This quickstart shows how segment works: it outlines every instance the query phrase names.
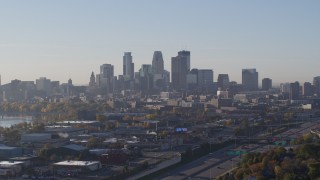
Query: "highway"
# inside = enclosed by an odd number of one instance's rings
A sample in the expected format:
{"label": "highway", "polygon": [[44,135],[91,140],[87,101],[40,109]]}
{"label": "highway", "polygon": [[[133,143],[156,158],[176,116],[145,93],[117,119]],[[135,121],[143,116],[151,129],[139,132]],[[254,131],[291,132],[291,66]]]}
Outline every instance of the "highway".
{"label": "highway", "polygon": [[[206,156],[205,156],[176,169],[174,169],[167,173],[166,175],[158,177],[157,179],[173,180],[196,179],[213,179],[229,171],[237,166],[237,163],[241,161],[241,156],[237,155],[230,155],[229,151],[237,151],[260,152],[264,152],[271,148],[275,147],[277,145],[267,145],[249,144],[245,146],[239,146],[235,145],[227,147]],[[297,128],[293,128],[278,135],[274,136],[275,138],[280,140],[283,138],[296,138],[304,134],[309,132],[310,129],[318,126],[319,120],[318,121],[308,122],[301,124],[301,126]]]}
{"label": "highway", "polygon": [[[184,179],[188,177],[193,177],[198,174],[201,173],[206,170],[210,170],[212,175],[210,176],[215,177],[224,172],[225,172],[225,168],[224,170],[223,167],[219,168],[217,167],[224,162],[229,162],[231,158],[236,157],[234,156],[230,156],[224,153],[227,151],[233,148],[235,146],[230,146],[225,148],[224,148],[206,156],[200,158],[177,169],[175,169],[165,175],[168,177],[161,177],[158,179],[168,179],[166,180],[174,179],[179,180]],[[216,168],[217,169],[213,170],[212,170],[215,166]],[[207,177],[210,178],[209,174]]]}

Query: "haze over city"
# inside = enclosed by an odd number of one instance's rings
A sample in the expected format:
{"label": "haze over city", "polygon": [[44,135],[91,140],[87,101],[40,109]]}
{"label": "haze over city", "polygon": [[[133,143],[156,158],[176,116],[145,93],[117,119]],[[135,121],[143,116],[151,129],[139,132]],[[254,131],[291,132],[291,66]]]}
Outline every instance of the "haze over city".
{"label": "haze over city", "polygon": [[223,180],[262,179],[320,179],[320,10],[320,1],[276,0],[261,1],[235,0],[163,0],[159,1],[141,0],[56,0],[52,1],[36,0],[0,0],[0,179],[29,179],[56,180],[60,179],[121,180],[153,179],[158,180],[211,179]]}
{"label": "haze over city", "polygon": [[231,80],[241,82],[241,68],[256,68],[259,73],[259,84],[264,77],[272,78],[275,85],[282,82],[307,81],[311,82],[312,78],[319,75],[320,23],[319,1],[266,1],[262,2],[246,1],[213,1],[209,0],[199,1],[179,1],[175,0],[159,1],[84,1],[80,0],[66,1],[42,1],[1,1],[0,12],[0,55],[2,84],[10,82],[12,79],[31,80],[41,77],[46,77],[64,82],[71,78],[75,84],[88,84],[91,71],[98,73],[100,64],[110,63],[114,65],[116,75],[122,74],[122,57],[124,52],[132,52],[133,60],[137,71],[141,64],[151,64],[153,51],[162,51],[164,60],[165,69],[171,70],[171,59],[181,50],[187,50],[191,52],[191,67],[213,69],[214,73],[214,81],[217,81],[217,74],[228,73]]}

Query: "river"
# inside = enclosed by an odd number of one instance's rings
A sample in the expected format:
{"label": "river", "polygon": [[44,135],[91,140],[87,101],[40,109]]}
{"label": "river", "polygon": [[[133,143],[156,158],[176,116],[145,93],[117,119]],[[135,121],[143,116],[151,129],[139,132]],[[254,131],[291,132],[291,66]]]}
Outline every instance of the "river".
{"label": "river", "polygon": [[31,116],[3,116],[4,117],[0,117],[0,127],[11,127],[13,125],[25,122],[29,123],[33,120]]}

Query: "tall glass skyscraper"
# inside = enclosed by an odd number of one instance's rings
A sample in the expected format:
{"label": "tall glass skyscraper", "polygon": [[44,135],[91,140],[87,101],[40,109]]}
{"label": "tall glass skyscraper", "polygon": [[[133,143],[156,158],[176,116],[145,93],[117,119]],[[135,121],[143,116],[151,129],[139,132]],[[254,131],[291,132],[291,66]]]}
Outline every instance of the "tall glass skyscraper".
{"label": "tall glass skyscraper", "polygon": [[208,88],[212,87],[213,83],[213,70],[209,69],[199,69],[198,72],[198,86],[201,88]]}
{"label": "tall glass skyscraper", "polygon": [[172,85],[175,90],[186,90],[187,86],[187,74],[189,73],[190,69],[190,51],[180,51],[176,57],[172,57],[171,61],[171,65],[172,71],[171,70],[172,76]]}
{"label": "tall glass skyscraper", "polygon": [[133,64],[132,59],[131,52],[125,52],[123,58],[123,74],[125,77],[129,77],[133,79],[134,77],[134,62]]}
{"label": "tall glass skyscraper", "polygon": [[164,63],[162,53],[161,51],[155,51],[153,55],[152,66],[153,75],[154,74],[163,74],[164,72]]}
{"label": "tall glass skyscraper", "polygon": [[100,66],[100,75],[104,78],[109,78],[114,76],[114,66],[110,64],[104,64]]}
{"label": "tall glass skyscraper", "polygon": [[102,88],[104,93],[109,93],[113,92],[114,88],[114,66],[110,64],[104,64],[100,66],[100,74],[97,74],[96,83],[99,88]]}

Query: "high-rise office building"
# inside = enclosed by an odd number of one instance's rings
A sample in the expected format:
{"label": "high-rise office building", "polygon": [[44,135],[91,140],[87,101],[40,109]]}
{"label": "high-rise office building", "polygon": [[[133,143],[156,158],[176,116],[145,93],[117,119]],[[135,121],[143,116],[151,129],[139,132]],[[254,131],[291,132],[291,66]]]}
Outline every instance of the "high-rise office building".
{"label": "high-rise office building", "polygon": [[299,82],[293,82],[295,83],[290,83],[289,99],[291,100],[295,100],[299,99],[300,91],[300,87]]}
{"label": "high-rise office building", "polygon": [[229,84],[229,86],[227,90],[227,94],[228,98],[233,98],[234,96],[235,95],[240,92],[242,88],[241,85],[234,81],[231,81]]}
{"label": "high-rise office building", "polygon": [[190,65],[190,51],[181,50],[183,51],[179,51],[178,54],[179,57],[182,57],[186,59],[187,67],[187,68],[189,72],[191,68]]}
{"label": "high-rise office building", "polygon": [[150,94],[153,87],[153,76],[152,71],[153,73],[152,65],[150,64],[143,64],[140,69],[139,72],[140,89],[143,95]]}
{"label": "high-rise office building", "polygon": [[272,88],[272,79],[268,78],[264,78],[262,81],[262,90],[267,91]]}
{"label": "high-rise office building", "polygon": [[314,89],[314,93],[319,97],[320,97],[320,76],[316,76],[318,77],[314,77],[313,82]]}
{"label": "high-rise office building", "polygon": [[229,87],[229,79],[228,74],[219,74],[218,77],[217,83],[217,87],[224,91],[225,90]]}
{"label": "high-rise office building", "polygon": [[153,55],[152,66],[153,75],[154,74],[163,74],[164,72],[164,63],[162,53],[161,51],[155,51]]}
{"label": "high-rise office building", "polygon": [[213,70],[209,69],[199,69],[198,72],[198,86],[199,88],[208,92],[212,92],[213,90]]}
{"label": "high-rise office building", "polygon": [[171,70],[172,76],[172,85],[174,89],[179,91],[182,90],[186,90],[187,86],[187,75],[190,70],[190,51],[180,51],[176,57],[172,57],[171,61],[171,65],[172,71]]}
{"label": "high-rise office building", "polygon": [[142,64],[141,69],[139,71],[140,77],[144,77],[152,74],[153,68],[152,70],[152,65],[148,64]]}
{"label": "high-rise office building", "polygon": [[128,78],[133,79],[134,77],[134,62],[133,64],[132,59],[131,52],[125,52],[123,58],[123,75]]}
{"label": "high-rise office building", "polygon": [[290,89],[290,83],[286,82],[287,83],[280,83],[280,92],[283,93],[289,93]]}
{"label": "high-rise office building", "polygon": [[164,70],[165,71],[161,74],[153,74],[153,88],[155,88],[155,90],[161,91],[165,90],[165,91],[169,90],[166,88],[168,88],[170,81],[170,73],[168,71]]}
{"label": "high-rise office building", "polygon": [[36,89],[40,91],[42,91],[46,93],[46,95],[51,95],[51,80],[44,77],[40,77],[40,78],[36,80]]}
{"label": "high-rise office building", "polygon": [[313,96],[313,92],[314,93],[312,84],[309,82],[305,82],[303,86],[302,92],[303,96]]}
{"label": "high-rise office building", "polygon": [[110,64],[104,64],[100,66],[100,76],[104,78],[107,78],[114,77],[114,66]]}
{"label": "high-rise office building", "polygon": [[162,53],[161,51],[155,51],[153,55],[152,66],[153,82],[153,86],[154,90],[160,92],[158,91],[166,90],[170,82],[170,74],[168,71],[164,70],[164,63]]}
{"label": "high-rise office building", "polygon": [[255,91],[259,89],[258,86],[258,71],[257,73],[256,69],[242,69],[242,86],[244,91]]}
{"label": "high-rise office building", "polygon": [[100,66],[100,74],[97,75],[96,82],[97,86],[101,89],[103,93],[109,93],[113,92],[114,88],[114,66],[110,64],[104,64]]}
{"label": "high-rise office building", "polygon": [[197,69],[192,69],[187,75],[187,90],[189,91],[193,91],[197,90],[198,86],[198,74],[199,70]]}

